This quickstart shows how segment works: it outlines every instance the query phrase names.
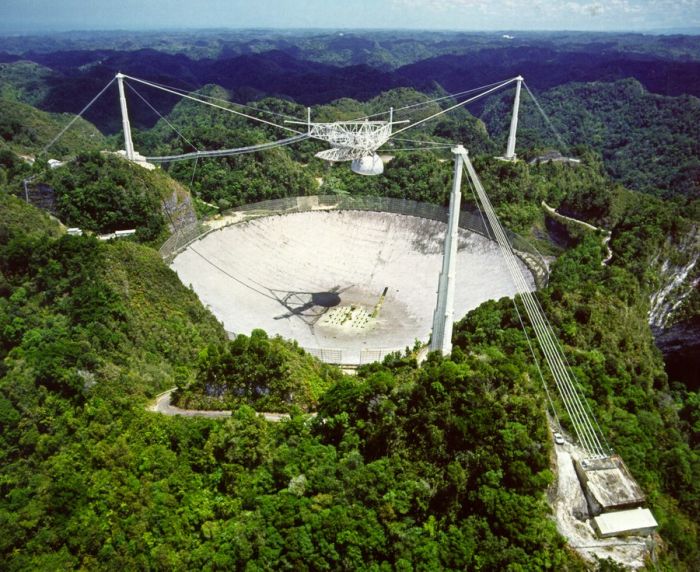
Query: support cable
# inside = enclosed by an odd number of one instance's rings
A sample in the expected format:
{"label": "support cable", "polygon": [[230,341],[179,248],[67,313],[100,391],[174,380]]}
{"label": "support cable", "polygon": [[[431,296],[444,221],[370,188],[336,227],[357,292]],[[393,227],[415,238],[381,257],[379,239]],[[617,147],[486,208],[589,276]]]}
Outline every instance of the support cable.
{"label": "support cable", "polygon": [[409,105],[395,109],[394,112],[421,107],[437,102],[458,97],[490,88],[491,87],[502,84],[504,82],[500,81],[467,90],[438,97],[430,100]]}
{"label": "support cable", "polygon": [[[461,96],[487,89],[503,82],[495,82],[493,83],[463,91],[442,96],[428,100],[393,109],[394,113],[395,113],[409,109],[417,108],[448,99],[454,99]],[[361,121],[389,114],[389,111],[384,111],[373,114],[364,116],[353,120],[354,121]]]}
{"label": "support cable", "polygon": [[132,86],[128,82],[127,85],[131,91],[132,91],[155,113],[181,138],[188,144],[197,151],[199,151],[198,147],[196,146],[190,141],[163,115],[145,98]]}
{"label": "support cable", "polygon": [[518,308],[516,299],[513,298],[514,307],[523,332],[525,336],[539,376],[546,394],[552,413],[554,416],[557,426],[561,429],[561,424],[557,412],[542,371],[539,364],[539,360],[535,352],[529,335],[523,321],[522,316]]}
{"label": "support cable", "polygon": [[483,212],[479,205],[479,201],[475,193],[474,185],[469,177],[467,177],[468,186],[472,194],[473,199],[480,217],[484,230],[486,237],[491,240],[495,241],[496,239],[486,222],[484,218]]}
{"label": "support cable", "polygon": [[[596,430],[591,421],[590,408],[564,364],[565,358],[560,344],[554,335],[551,326],[546,319],[536,298],[530,291],[515,258],[512,248],[474,169],[465,152],[461,156],[469,174],[491,226],[525,308],[535,331],[536,336],[551,371],[567,412],[571,420],[579,442],[593,457],[606,457],[609,453],[609,447],[603,446]],[[588,412],[582,402],[586,403]]]}
{"label": "support cable", "polygon": [[210,102],[198,98],[191,95],[180,93],[172,89],[160,86],[157,84],[130,76],[124,75],[125,79],[126,78],[163,91],[213,107],[245,118],[298,134],[302,132],[295,129],[288,127],[263,119],[247,114]]}
{"label": "support cable", "polygon": [[[402,138],[393,138],[392,136],[392,140],[397,141],[412,143],[419,144],[431,145],[435,146],[444,147],[448,144],[442,142],[426,140],[418,140]],[[454,147],[454,144],[449,144],[448,146]],[[431,147],[426,147],[427,151]]]}
{"label": "support cable", "polygon": [[546,123],[555,136],[558,142],[564,151],[565,150],[569,155],[571,152],[569,146],[565,143],[562,137],[551,121],[548,116],[544,111],[539,102],[530,89],[527,84],[523,80],[523,84],[526,89]]}
{"label": "support cable", "polygon": [[195,178],[195,174],[197,169],[199,158],[195,158],[190,184],[190,189],[192,192],[193,188],[193,183]]}
{"label": "support cable", "polygon": [[198,151],[189,153],[166,156],[145,157],[145,161],[153,163],[162,163],[210,157],[223,157],[256,152],[289,145],[308,139],[309,135],[305,133],[301,133],[287,139],[238,148],[224,149],[208,151]]}
{"label": "support cable", "polygon": [[53,146],[74,123],[92,106],[95,102],[112,84],[116,78],[112,78],[108,83],[74,118],[52,139],[50,143],[43,148],[41,154],[45,154],[51,146]]}
{"label": "support cable", "polygon": [[481,98],[517,80],[517,78],[511,78],[473,97],[453,105],[447,108],[400,129],[392,134],[396,135],[409,129],[413,128],[434,118]]}
{"label": "support cable", "polygon": [[192,245],[188,248],[210,265],[234,281],[260,295],[273,300],[278,301],[276,297],[272,296],[261,291],[233,275],[206,256],[194,248]]}
{"label": "support cable", "polygon": [[149,82],[154,86],[165,89],[168,89],[178,93],[178,95],[189,95],[196,94],[198,97],[228,104],[257,111],[261,113],[265,113],[287,119],[298,120],[298,118],[293,116],[256,107],[249,104],[244,104],[217,97],[199,93],[196,91],[190,91],[180,88],[157,82]]}
{"label": "support cable", "polygon": [[[541,314],[538,314],[533,304],[533,297],[528,294],[521,294],[526,309],[534,326],[538,339],[547,359],[569,414],[579,437],[579,441],[590,451],[594,453],[599,453],[599,443],[582,407],[581,402],[562,362],[562,358],[558,353],[550,331],[545,328]],[[514,269],[511,264],[511,271]]]}
{"label": "support cable", "polygon": [[[587,399],[585,397],[583,401],[589,414],[596,426],[604,442],[607,449],[611,450],[604,433],[600,427]],[[563,357],[566,366],[570,371],[572,368],[564,352],[559,338],[555,336],[555,340],[559,347],[559,351]],[[535,296],[535,300],[549,328],[553,330],[548,318],[538,299]]]}
{"label": "support cable", "polygon": [[453,145],[442,145],[431,147],[411,147],[393,148],[389,147],[380,149],[381,152],[407,151],[432,151],[436,150],[449,149],[453,147]]}

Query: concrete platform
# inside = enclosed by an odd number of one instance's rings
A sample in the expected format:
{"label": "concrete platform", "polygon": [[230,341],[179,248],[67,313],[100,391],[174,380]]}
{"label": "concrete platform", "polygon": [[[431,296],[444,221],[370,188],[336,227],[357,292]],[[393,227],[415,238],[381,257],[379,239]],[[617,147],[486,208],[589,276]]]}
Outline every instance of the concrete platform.
{"label": "concrete platform", "polygon": [[593,524],[597,533],[600,538],[606,538],[614,536],[646,536],[653,533],[659,525],[648,509],[638,508],[636,509],[606,513],[593,518]]}
{"label": "concrete platform", "polygon": [[640,506],[645,501],[645,497],[641,489],[630,473],[620,457],[614,456],[607,459],[575,461],[575,468],[583,489],[592,515],[621,510]]}
{"label": "concrete platform", "polygon": [[[252,329],[261,328],[271,334],[293,339],[319,357],[343,364],[355,364],[380,359],[388,352],[414,346],[416,340],[426,342],[430,336],[446,225],[440,221],[384,212],[342,210],[305,212],[258,218],[220,229],[194,242],[173,260],[172,267],[186,286],[191,286],[229,332],[249,334]],[[460,229],[455,307],[455,318],[461,317],[484,301],[513,295],[516,291],[496,243],[476,233]],[[519,261],[532,289],[534,285],[531,272]]]}

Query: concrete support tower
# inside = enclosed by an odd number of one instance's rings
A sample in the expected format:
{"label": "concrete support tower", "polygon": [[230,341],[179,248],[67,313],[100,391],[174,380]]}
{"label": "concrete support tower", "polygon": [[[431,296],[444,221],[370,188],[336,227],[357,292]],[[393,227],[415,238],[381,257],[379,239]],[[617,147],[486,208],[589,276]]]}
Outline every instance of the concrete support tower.
{"label": "concrete support tower", "polygon": [[118,81],[121,111],[122,115],[123,129],[125,141],[125,146],[126,158],[133,161],[135,158],[135,153],[131,133],[124,87],[123,83],[124,75],[120,73],[117,73],[116,77]]}
{"label": "concrete support tower", "polygon": [[456,266],[461,196],[462,162],[461,153],[467,153],[463,147],[459,145],[452,149],[454,156],[454,166],[453,185],[450,200],[449,217],[447,230],[445,238],[442,269],[439,279],[436,308],[434,314],[430,351],[439,351],[444,355],[451,353],[452,345],[451,340],[453,328],[456,273]]}
{"label": "concrete support tower", "polygon": [[516,159],[515,147],[516,143],[516,135],[518,120],[521,86],[523,79],[522,75],[516,78],[516,90],[509,134],[506,153],[504,159],[512,161]]}

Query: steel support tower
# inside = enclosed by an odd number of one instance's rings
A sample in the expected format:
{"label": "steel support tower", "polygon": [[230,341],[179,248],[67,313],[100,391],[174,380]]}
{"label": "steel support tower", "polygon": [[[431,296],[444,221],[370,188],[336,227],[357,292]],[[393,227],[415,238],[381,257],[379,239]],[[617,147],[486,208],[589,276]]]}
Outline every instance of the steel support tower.
{"label": "steel support tower", "polygon": [[516,142],[516,135],[520,100],[521,86],[524,78],[521,75],[514,79],[516,80],[516,89],[513,110],[511,121],[506,153],[503,158],[510,161],[514,161],[516,158],[515,148]]}
{"label": "steel support tower", "polygon": [[123,82],[125,76],[121,73],[117,73],[116,76],[118,83],[121,110],[125,145],[126,158],[133,161],[135,159],[135,155],[131,132],[124,87]]}
{"label": "steel support tower", "polygon": [[453,183],[450,201],[448,225],[445,237],[442,270],[439,278],[436,308],[434,314],[430,351],[439,351],[444,355],[451,353],[452,347],[451,341],[453,328],[456,273],[456,265],[461,197],[462,161],[461,157],[466,151],[461,144],[452,149],[454,156],[454,168]]}

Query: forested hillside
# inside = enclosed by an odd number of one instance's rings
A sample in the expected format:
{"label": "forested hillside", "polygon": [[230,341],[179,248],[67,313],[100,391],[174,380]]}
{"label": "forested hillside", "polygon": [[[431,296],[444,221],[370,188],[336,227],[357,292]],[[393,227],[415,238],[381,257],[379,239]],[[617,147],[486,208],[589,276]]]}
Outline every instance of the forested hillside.
{"label": "forested hillside", "polygon": [[[40,38],[1,39],[0,109],[0,570],[585,570],[590,568],[557,531],[546,497],[556,477],[545,390],[516,307],[508,298],[484,303],[455,324],[452,355],[431,354],[420,367],[411,351],[359,369],[353,377],[316,360],[292,343],[257,330],[229,341],[221,324],[157,254],[168,228],[187,223],[173,214],[194,195],[210,214],[263,199],[321,193],[384,196],[447,204],[453,168],[449,144],[464,142],[502,222],[556,258],[548,285],[536,293],[605,436],[639,483],[659,524],[659,541],[646,569],[700,570],[700,399],[696,385],[666,369],[649,327],[650,300],[669,282],[668,269],[690,266],[697,247],[698,210],[697,69],[700,53],[696,38],[573,34],[524,36],[511,46],[499,35],[421,35],[409,40],[399,33],[210,35],[194,46],[185,32],[162,35]],[[312,140],[268,152],[176,163],[151,172],[101,150],[122,144],[79,120],[47,157],[39,152],[71,117],[33,109],[78,110],[111,79],[116,69],[230,100],[288,117],[304,118],[307,102],[318,122],[361,117],[398,109],[396,118],[418,120],[454,103],[428,99],[491,80],[478,70],[491,61],[493,74],[524,74],[560,133],[581,164],[528,161],[554,145],[525,94],[516,163],[492,159],[501,152],[512,95],[443,117],[382,150],[388,159],[381,177],[358,177],[345,164],[326,164],[313,156],[325,146]],[[136,149],[147,155],[249,146],[287,136],[274,129],[168,96],[161,99],[137,87],[163,118],[128,90],[134,116]],[[234,410],[230,419],[170,417],[146,410],[154,395],[174,387],[179,406]],[[58,221],[24,202],[26,182],[47,184],[56,195]],[[101,127],[116,131],[120,122],[114,93],[92,110]],[[554,220],[541,203],[610,231],[610,260],[600,231]],[[136,227],[136,240],[100,242],[89,234]],[[700,310],[697,292],[675,310],[677,319],[692,320]],[[255,411],[289,412],[290,420],[270,424]],[[85,236],[68,236],[62,223],[83,227]],[[48,156],[68,159],[60,168],[49,169]],[[477,207],[464,184],[464,207]],[[598,562],[598,570],[618,569],[613,562]]]}
{"label": "forested hillside", "polygon": [[[498,569],[513,566],[582,570],[582,565],[557,536],[542,496],[551,479],[544,396],[510,301],[484,304],[457,326],[452,359],[432,358],[420,369],[411,358],[392,357],[384,365],[367,366],[353,379],[334,374],[335,385],[321,398],[317,419],[270,425],[242,406],[229,421],[166,418],[144,411],[145,397],[175,384],[186,386],[195,378],[223,371],[207,345],[224,343],[222,329],[149,248],[132,244],[101,244],[84,237],[48,237],[52,224],[32,222],[33,238],[23,224],[32,209],[3,194],[2,288],[3,376],[2,381],[3,465],[2,556],[6,569],[239,567],[245,563],[280,569],[401,567]],[[672,208],[658,210],[653,221],[657,239],[646,236],[635,221],[648,217],[643,203],[632,202],[618,214],[613,248],[619,253],[613,266],[603,267],[599,237],[585,238],[558,261],[542,303],[569,351],[579,378],[595,401],[604,430],[647,491],[667,544],[659,556],[667,567],[692,570],[697,564],[697,485],[698,481],[697,395],[677,388],[671,393],[645,321],[645,274],[638,272],[638,251],[652,250],[663,237],[683,230]],[[563,202],[577,200],[561,184],[573,171],[561,166],[542,166]],[[271,371],[273,354],[247,366]],[[506,173],[522,167],[503,164]]]}
{"label": "forested hillside", "polygon": [[136,229],[139,240],[155,240],[165,231],[167,223],[174,224],[170,212],[165,206],[166,202],[176,205],[189,201],[189,194],[187,190],[159,171],[149,171],[111,154],[83,152],[59,168],[46,170],[37,174],[35,180],[52,188],[55,194],[56,213],[67,225],[104,234],[124,229]]}
{"label": "forested hillside", "polygon": [[[631,79],[612,83],[598,82],[582,84],[573,83],[542,93],[540,102],[544,109],[549,110],[554,129],[569,146],[584,145],[600,152],[609,175],[628,188],[667,197],[681,197],[687,200],[697,200],[700,196],[700,142],[696,128],[700,121],[700,99],[692,96],[666,97],[650,93],[637,81]],[[531,98],[525,96],[517,140],[524,150],[560,146],[555,135],[537,111]],[[508,98],[502,98],[486,110],[482,117],[492,133],[501,133],[504,143],[507,130],[507,111],[513,104]]]}
{"label": "forested hillside", "polygon": [[33,62],[21,60],[13,63],[0,63],[0,99],[22,102],[32,105],[36,105],[45,99],[50,89],[49,84],[54,74],[50,69]]}
{"label": "forested hillside", "polygon": [[[74,116],[70,114],[52,114],[41,111],[29,105],[0,97],[0,149],[8,148],[19,154],[33,154],[39,151],[50,142]],[[51,148],[52,157],[62,158],[79,152],[104,149],[106,145],[105,137],[91,124],[83,120],[78,120],[71,128],[64,137]]]}

